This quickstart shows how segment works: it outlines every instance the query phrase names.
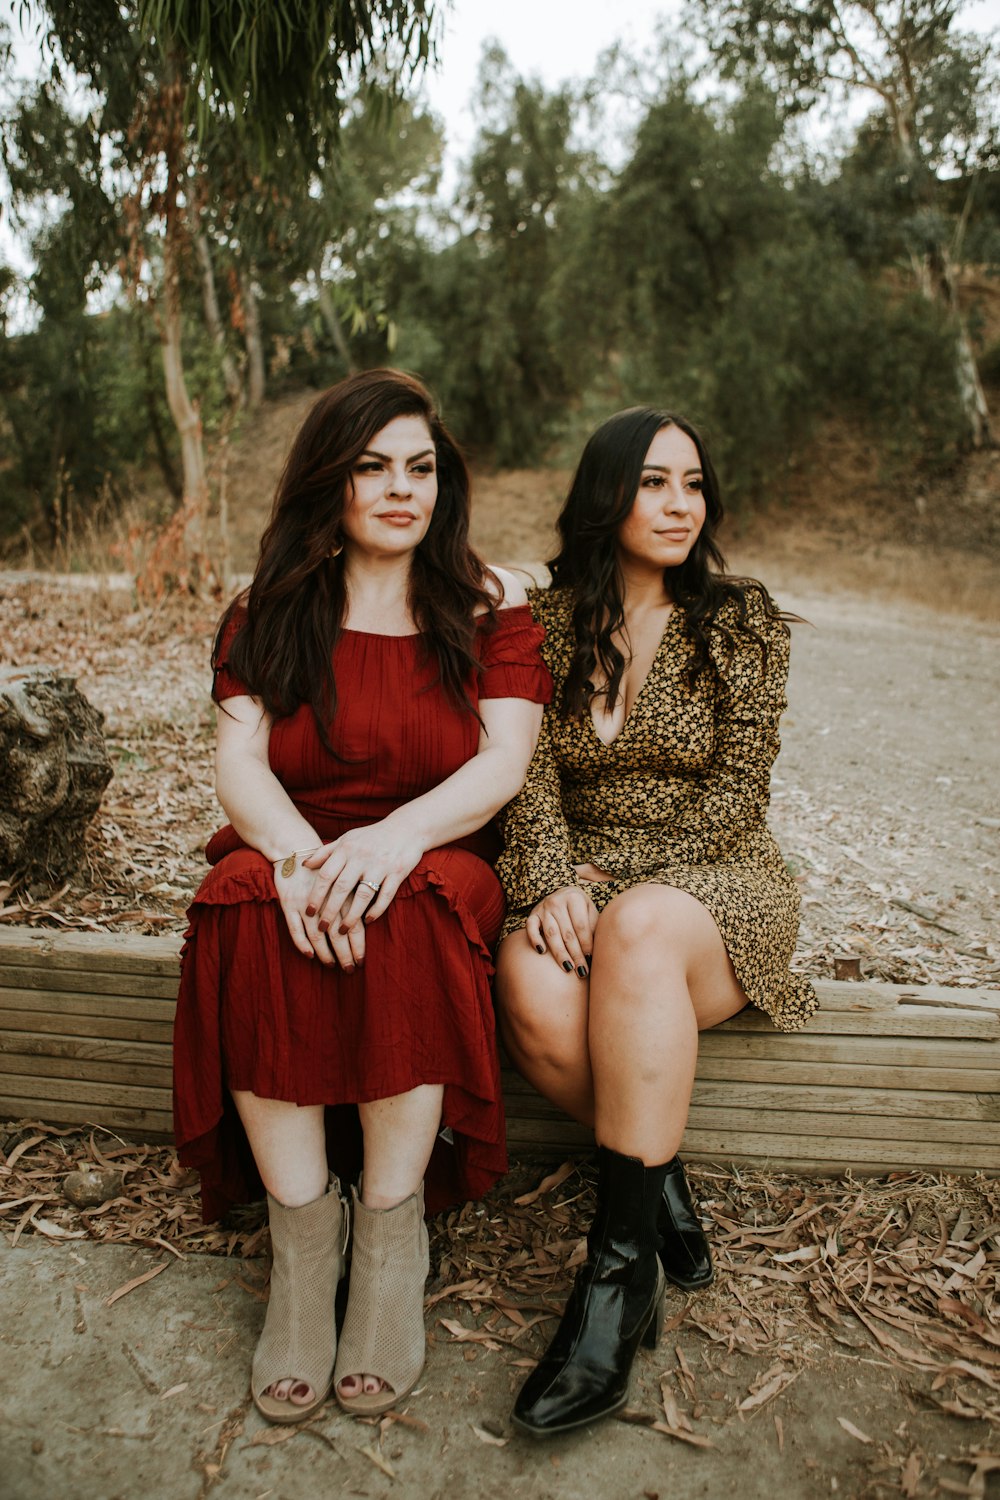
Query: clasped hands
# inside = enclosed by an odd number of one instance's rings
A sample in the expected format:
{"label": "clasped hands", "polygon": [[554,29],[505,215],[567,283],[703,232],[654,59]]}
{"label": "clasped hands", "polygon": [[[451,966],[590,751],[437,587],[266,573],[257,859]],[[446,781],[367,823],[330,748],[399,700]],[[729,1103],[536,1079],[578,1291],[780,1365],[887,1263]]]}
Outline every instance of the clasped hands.
{"label": "clasped hands", "polygon": [[357,828],[297,859],[290,875],[283,875],[280,864],[275,871],[275,886],[293,943],[301,953],[353,973],[365,960],[365,927],[385,912],[402,883],[425,852],[419,840],[388,826],[387,819],[367,827]]}
{"label": "clasped hands", "polygon": [[[529,940],[539,954],[547,953],[568,973],[575,971],[582,980],[588,978],[594,938],[599,912],[584,886],[561,887],[536,904],[526,920],[525,929]],[[585,883],[610,880],[612,876],[590,863],[574,867],[579,878]]]}

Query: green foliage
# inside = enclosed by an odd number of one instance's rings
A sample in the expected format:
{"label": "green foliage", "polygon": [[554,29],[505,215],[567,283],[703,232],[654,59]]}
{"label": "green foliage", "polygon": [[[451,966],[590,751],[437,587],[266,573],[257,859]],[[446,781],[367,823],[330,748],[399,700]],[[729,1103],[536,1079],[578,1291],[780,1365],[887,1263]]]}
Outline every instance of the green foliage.
{"label": "green foliage", "polygon": [[[383,74],[392,58],[410,72],[431,56],[436,7],[427,0],[364,0],[233,0],[208,6],[201,0],[139,0],[135,8],[140,32],[188,58],[191,66],[191,101],[197,108],[201,139],[206,139],[220,118],[230,114],[238,128],[253,136],[258,155],[266,161],[290,136],[310,167],[330,153],[337,136],[349,69],[357,65],[365,71],[377,63]],[[87,9],[92,0],[80,0]]]}

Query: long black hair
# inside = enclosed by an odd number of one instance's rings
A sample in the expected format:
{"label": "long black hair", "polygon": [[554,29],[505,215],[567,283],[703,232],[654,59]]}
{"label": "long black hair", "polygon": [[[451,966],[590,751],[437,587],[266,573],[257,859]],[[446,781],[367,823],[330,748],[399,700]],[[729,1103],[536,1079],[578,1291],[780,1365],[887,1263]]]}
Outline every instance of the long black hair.
{"label": "long black hair", "polygon": [[563,688],[562,711],[575,718],[589,711],[595,667],[599,666],[607,684],[600,691],[609,706],[616,704],[627,663],[613,637],[624,625],[624,587],[617,546],[617,534],[636,500],[647,452],[658,430],[674,425],[694,442],[702,472],[706,519],[684,563],[664,570],[665,588],[676,609],[682,610],[696,647],[686,672],[689,687],[702,671],[713,671],[709,630],[718,629],[730,656],[735,644],[732,632],[718,618],[721,606],[731,600],[736,608],[736,626],[757,641],[766,664],[766,643],[749,622],[746,598],[748,587],[758,591],[769,619],[788,619],[776,607],[764,587],[754,581],[728,576],[717,533],[724,514],[717,476],[699,432],[684,418],[669,411],[634,406],[609,417],[588,439],[557,524],[562,547],[549,564],[553,587],[568,586],[574,593],[572,619],[577,647]]}
{"label": "long black hair", "polygon": [[[474,648],[477,629],[493,627],[496,605],[488,586],[492,575],[468,544],[470,482],[462,453],[439,417],[430,393],[414,376],[395,370],[376,369],[349,376],[322,394],[311,407],[294,440],[279,481],[251,587],[223,615],[215,641],[212,664],[218,666],[225,639],[228,666],[273,717],[289,715],[304,703],[311,704],[321,738],[327,747],[337,699],[332,659],[347,605],[343,566],[336,556],[352,468],[380,429],[398,417],[419,416],[427,423],[436,451],[438,493],[428,530],[414,552],[410,580],[410,609],[430,655],[436,658],[441,682],[452,701],[473,711],[466,684],[479,665]],[[234,635],[230,623],[246,611]]]}

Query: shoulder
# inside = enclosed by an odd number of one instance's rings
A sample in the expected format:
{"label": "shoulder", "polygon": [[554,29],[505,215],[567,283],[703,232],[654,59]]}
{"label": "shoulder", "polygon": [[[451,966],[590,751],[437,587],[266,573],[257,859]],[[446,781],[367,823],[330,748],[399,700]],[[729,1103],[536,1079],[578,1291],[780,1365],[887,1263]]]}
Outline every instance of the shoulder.
{"label": "shoulder", "polygon": [[526,597],[535,618],[551,633],[571,628],[572,620],[573,598],[572,591],[567,588],[536,587],[528,588]]}
{"label": "shoulder", "polygon": [[763,640],[768,643],[788,637],[788,627],[777,605],[764,585],[755,579],[745,578],[728,579],[730,591],[712,619],[711,626],[737,640],[742,637],[746,640]]}
{"label": "shoulder", "polygon": [[487,571],[486,580],[486,587],[496,605],[500,609],[522,606],[528,603],[528,594],[522,581],[513,571],[492,565]]}

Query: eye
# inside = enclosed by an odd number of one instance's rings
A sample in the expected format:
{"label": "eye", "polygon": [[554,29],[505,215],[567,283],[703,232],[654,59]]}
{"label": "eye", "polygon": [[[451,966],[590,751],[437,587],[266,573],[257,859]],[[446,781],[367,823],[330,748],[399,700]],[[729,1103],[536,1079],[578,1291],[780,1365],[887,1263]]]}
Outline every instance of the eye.
{"label": "eye", "polygon": [[377,460],[365,460],[357,464],[354,471],[359,474],[368,474],[378,472],[382,466]]}
{"label": "eye", "polygon": [[665,479],[663,475],[657,474],[650,474],[643,477],[643,487],[658,489],[663,487],[665,483]]}
{"label": "eye", "polygon": [[413,472],[419,476],[424,477],[431,475],[435,472],[433,464],[426,462],[413,465]]}
{"label": "eye", "polygon": [[704,483],[702,479],[699,478],[688,482],[688,488],[697,493],[701,493],[704,487]]}

